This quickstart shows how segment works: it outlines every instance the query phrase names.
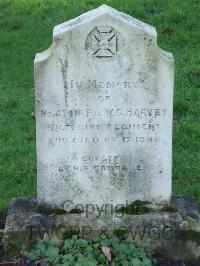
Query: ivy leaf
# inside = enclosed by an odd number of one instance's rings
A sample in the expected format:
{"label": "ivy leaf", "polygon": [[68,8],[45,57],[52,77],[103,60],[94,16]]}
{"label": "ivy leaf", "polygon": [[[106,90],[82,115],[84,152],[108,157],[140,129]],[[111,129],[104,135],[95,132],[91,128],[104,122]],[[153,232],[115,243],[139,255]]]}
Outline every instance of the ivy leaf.
{"label": "ivy leaf", "polygon": [[103,255],[105,254],[100,254],[98,257],[98,261],[104,265],[106,264],[107,260],[107,258]]}
{"label": "ivy leaf", "polygon": [[142,262],[144,266],[152,266],[152,260],[146,257],[145,259],[144,257]]}
{"label": "ivy leaf", "polygon": [[73,235],[71,239],[71,243],[74,244],[74,242],[76,242],[78,238],[78,236],[77,235]]}
{"label": "ivy leaf", "polygon": [[56,263],[60,263],[63,259],[63,255],[59,254],[61,255],[56,256],[56,258],[54,260],[54,265]]}
{"label": "ivy leaf", "polygon": [[103,236],[101,240],[100,241],[101,245],[103,246],[107,246],[111,245],[111,240],[104,236]]}
{"label": "ivy leaf", "polygon": [[56,266],[71,266],[73,265],[69,262],[64,262],[66,263],[58,264],[53,264]]}
{"label": "ivy leaf", "polygon": [[88,246],[88,241],[84,239],[80,239],[76,241],[76,246],[82,248],[84,248]]}
{"label": "ivy leaf", "polygon": [[90,257],[80,257],[78,261],[78,264],[79,262],[81,266],[97,266],[98,265],[96,260]]}
{"label": "ivy leaf", "polygon": [[142,264],[139,258],[133,258],[131,261],[132,265],[135,266],[142,266]]}
{"label": "ivy leaf", "polygon": [[[123,260],[123,266],[129,266],[129,262],[127,260]],[[134,266],[136,265],[134,264],[133,264]]]}
{"label": "ivy leaf", "polygon": [[37,260],[40,256],[40,250],[36,249],[32,251],[27,254],[27,258],[31,260],[32,261],[33,261]]}
{"label": "ivy leaf", "polygon": [[64,263],[71,262],[69,263],[74,262],[74,256],[71,254],[67,254],[63,256],[63,263]]}
{"label": "ivy leaf", "polygon": [[51,245],[49,247],[48,245],[46,252],[45,250],[45,255],[47,258],[49,262],[53,262],[55,260],[59,253],[59,248],[55,246]]}
{"label": "ivy leaf", "polygon": [[33,261],[38,259],[39,257],[43,257],[45,255],[46,247],[45,243],[43,242],[41,242],[37,244],[35,249],[30,252],[29,254],[28,252],[27,258]]}
{"label": "ivy leaf", "polygon": [[46,246],[44,242],[40,242],[36,247],[37,250],[41,252],[40,253],[44,255],[47,247]]}
{"label": "ivy leaf", "polygon": [[129,254],[129,248],[128,250],[127,245],[123,244],[119,244],[118,247],[118,251],[121,253],[125,254]]}
{"label": "ivy leaf", "polygon": [[72,241],[69,239],[68,239],[64,241],[64,244],[63,249],[67,251],[71,249],[72,247]]}

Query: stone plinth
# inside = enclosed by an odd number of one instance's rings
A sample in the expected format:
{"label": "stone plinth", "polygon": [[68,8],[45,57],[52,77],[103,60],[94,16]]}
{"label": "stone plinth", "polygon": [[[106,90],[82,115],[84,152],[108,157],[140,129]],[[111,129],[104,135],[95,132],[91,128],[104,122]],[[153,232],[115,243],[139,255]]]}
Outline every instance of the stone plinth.
{"label": "stone plinth", "polygon": [[79,213],[67,214],[62,211],[57,209],[53,210],[39,209],[37,203],[36,199],[26,199],[28,198],[15,199],[11,202],[9,207],[4,236],[4,246],[7,254],[12,255],[24,255],[40,240],[48,239],[57,244],[74,234],[78,234],[82,237],[88,239],[97,240],[101,234],[106,234],[110,235],[115,234],[127,241],[130,241],[144,248],[152,254],[157,253],[166,258],[183,259],[194,262],[200,260],[200,216],[196,202],[192,199],[187,197],[173,197],[171,204],[162,208],[159,212],[151,210],[146,206],[139,204],[134,209],[134,215],[123,213],[106,213],[102,211],[101,214],[89,212]]}

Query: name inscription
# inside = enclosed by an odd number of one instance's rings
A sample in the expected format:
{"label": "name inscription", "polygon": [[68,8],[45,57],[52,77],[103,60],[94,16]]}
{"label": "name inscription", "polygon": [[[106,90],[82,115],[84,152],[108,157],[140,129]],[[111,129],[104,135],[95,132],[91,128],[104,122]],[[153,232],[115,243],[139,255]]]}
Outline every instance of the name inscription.
{"label": "name inscription", "polygon": [[[89,104],[81,106],[81,102],[77,105],[66,108],[61,108],[50,110],[42,108],[38,113],[40,119],[44,121],[44,129],[48,134],[46,140],[48,144],[53,148],[60,147],[64,145],[73,145],[77,148],[79,144],[84,145],[104,145],[109,144],[116,145],[120,144],[149,145],[160,142],[160,131],[165,123],[165,119],[169,114],[168,109],[160,106],[153,107],[138,107],[133,104],[133,108],[127,107],[120,104],[116,104],[116,97],[115,92],[121,89],[131,92],[137,86],[137,82],[129,81],[100,81],[87,79],[86,81],[76,81],[72,80],[67,83],[67,87],[74,91],[78,90],[75,95],[81,90],[85,90],[95,91],[93,96],[96,102],[102,102],[102,107],[101,105],[96,108]],[[94,171],[95,173],[109,171],[120,171],[125,172],[129,171],[129,163],[127,158],[121,159],[121,163],[112,162],[106,163],[102,163],[89,157],[87,165],[84,160],[87,156],[82,156],[83,161],[78,160],[75,164],[74,159],[65,157],[64,161],[56,166],[60,173],[67,170],[74,171]],[[145,169],[143,162],[136,165],[132,171],[140,171]],[[122,158],[117,155],[113,158]],[[75,99],[73,94],[72,101]],[[111,98],[115,98],[114,102]]]}
{"label": "name inscription", "polygon": [[149,109],[151,108],[133,109],[126,109],[116,108],[118,109],[110,108],[106,108],[101,111],[99,111],[89,108],[85,109],[81,109],[77,109],[65,110],[61,110],[59,109],[54,112],[46,110],[41,110],[40,114],[42,118],[43,117],[60,117],[67,118],[82,116],[82,117],[91,118],[106,116],[107,118],[122,117],[134,117],[140,119],[147,117],[150,118],[155,118],[163,116],[166,116],[167,112],[167,109],[163,108]]}

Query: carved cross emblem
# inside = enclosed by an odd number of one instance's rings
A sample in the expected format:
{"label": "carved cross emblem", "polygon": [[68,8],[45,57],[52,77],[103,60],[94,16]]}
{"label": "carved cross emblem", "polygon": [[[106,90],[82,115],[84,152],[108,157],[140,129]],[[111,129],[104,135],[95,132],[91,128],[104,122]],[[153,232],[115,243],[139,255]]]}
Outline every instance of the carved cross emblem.
{"label": "carved cross emblem", "polygon": [[116,54],[117,50],[117,37],[112,27],[108,26],[102,26],[94,29],[89,35],[87,39],[87,46],[89,46],[92,50],[93,51],[92,55],[97,58],[100,59],[104,59],[104,60],[112,58]]}

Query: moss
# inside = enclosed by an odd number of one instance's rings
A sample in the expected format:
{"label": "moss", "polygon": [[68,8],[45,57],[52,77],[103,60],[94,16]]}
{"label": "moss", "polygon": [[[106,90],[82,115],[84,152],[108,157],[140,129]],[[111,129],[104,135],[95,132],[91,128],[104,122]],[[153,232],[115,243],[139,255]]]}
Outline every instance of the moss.
{"label": "moss", "polygon": [[16,232],[10,232],[7,234],[6,235],[6,244],[4,241],[4,251],[7,257],[15,257],[17,253],[19,257],[21,254],[22,256],[29,250],[38,242],[36,241],[40,241],[40,239],[34,239],[34,241],[30,241],[30,240],[27,236],[27,232],[18,231]]}
{"label": "moss", "polygon": [[200,232],[198,232],[191,230],[185,230],[177,232],[177,238],[183,241],[192,241],[198,244],[199,246],[200,244]]}
{"label": "moss", "polygon": [[173,213],[178,211],[177,207],[174,205],[164,205],[160,211],[162,212],[166,212]]}
{"label": "moss", "polygon": [[58,215],[67,214],[78,214],[83,212],[82,210],[78,209],[73,209],[69,212],[67,212],[63,209],[59,208],[52,208],[48,206],[42,205],[40,204],[35,207],[35,211],[40,213],[49,215],[52,214]]}
{"label": "moss", "polygon": [[37,205],[35,208],[35,211],[43,214],[54,214],[59,215],[66,214],[66,211],[62,209],[58,208],[52,208],[41,205]]}
{"label": "moss", "polygon": [[114,230],[113,234],[117,236],[118,238],[122,240],[126,240],[127,236],[128,232],[129,234],[128,230],[122,229],[118,229]]}
{"label": "moss", "polygon": [[68,213],[72,214],[76,214],[83,213],[83,211],[77,208],[78,209],[73,209]]}
{"label": "moss", "polygon": [[149,213],[152,209],[147,206],[148,205],[151,203],[147,201],[143,201],[137,200],[133,202],[129,205],[125,207],[119,208],[121,209],[117,210],[117,214],[118,213],[133,215],[138,215],[142,214]]}
{"label": "moss", "polygon": [[75,229],[66,230],[66,231],[62,233],[62,239],[64,240],[69,239],[74,235],[79,235],[80,234],[80,230],[77,228],[78,229],[73,228]]}

